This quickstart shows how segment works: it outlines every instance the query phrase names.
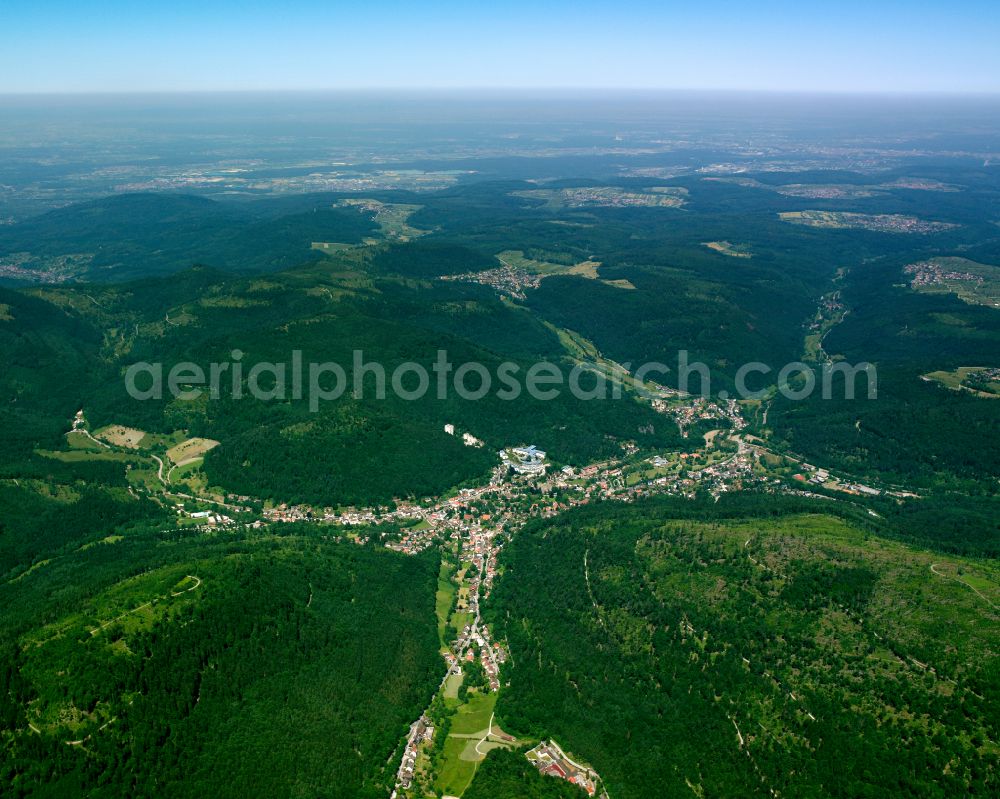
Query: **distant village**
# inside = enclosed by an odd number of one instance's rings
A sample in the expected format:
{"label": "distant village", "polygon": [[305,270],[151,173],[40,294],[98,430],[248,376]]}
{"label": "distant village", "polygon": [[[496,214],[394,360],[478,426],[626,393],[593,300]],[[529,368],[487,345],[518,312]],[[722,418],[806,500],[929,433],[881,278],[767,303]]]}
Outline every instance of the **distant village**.
{"label": "distant village", "polygon": [[980,286],[984,283],[984,277],[959,269],[951,268],[944,262],[929,260],[907,265],[904,269],[905,274],[912,275],[911,283],[913,287],[941,285],[946,281],[955,281],[972,282]]}
{"label": "distant village", "polygon": [[541,276],[503,263],[500,267],[483,271],[454,275],[443,276],[439,279],[447,281],[473,282],[491,287],[501,294],[522,300],[526,299],[526,290],[537,288],[541,285]]}

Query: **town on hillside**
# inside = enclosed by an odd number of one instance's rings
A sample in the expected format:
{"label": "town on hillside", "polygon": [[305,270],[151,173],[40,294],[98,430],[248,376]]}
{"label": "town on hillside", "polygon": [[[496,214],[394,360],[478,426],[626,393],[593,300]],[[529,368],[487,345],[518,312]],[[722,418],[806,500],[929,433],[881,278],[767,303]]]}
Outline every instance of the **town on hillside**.
{"label": "town on hillside", "polygon": [[[490,476],[478,486],[461,488],[437,498],[400,498],[390,505],[339,508],[267,503],[245,495],[190,493],[170,478],[173,471],[216,443],[177,435],[170,449],[148,450],[150,476],[145,485],[129,488],[174,503],[179,523],[194,530],[308,522],[328,526],[341,541],[377,544],[410,556],[437,546],[454,571],[455,607],[448,620],[461,619],[450,640],[442,640],[442,678],[431,704],[412,724],[395,757],[398,764],[392,798],[427,796],[429,753],[438,744],[439,724],[434,723],[446,695],[455,701],[460,691],[492,707],[504,686],[504,665],[515,654],[493,636],[481,613],[496,580],[499,553],[511,536],[532,519],[548,518],[593,502],[632,502],[648,496],[719,497],[728,492],[745,491],[820,497],[831,500],[873,496],[911,497],[917,495],[897,486],[875,486],[804,461],[793,454],[773,451],[765,440],[747,432],[746,405],[734,400],[713,400],[664,389],[651,399],[653,407],[674,425],[689,443],[687,451],[644,452],[633,440],[620,442],[621,455],[585,465],[564,463],[551,451],[526,442],[500,448]],[[608,798],[595,771],[571,758],[555,741],[520,742],[502,730],[492,715],[487,716],[479,738],[472,741],[472,759],[479,760],[493,747],[535,743],[526,755],[542,774],[570,781],[590,795]],[[92,434],[81,409],[67,434],[110,451],[140,448],[143,433],[118,426]],[[461,437],[466,446],[484,447],[482,439],[447,424],[443,434]]]}

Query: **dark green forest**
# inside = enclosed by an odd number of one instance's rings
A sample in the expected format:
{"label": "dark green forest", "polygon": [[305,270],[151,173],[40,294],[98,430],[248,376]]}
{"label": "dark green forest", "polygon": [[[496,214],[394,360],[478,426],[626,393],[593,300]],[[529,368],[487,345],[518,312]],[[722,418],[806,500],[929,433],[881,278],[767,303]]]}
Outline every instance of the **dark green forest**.
{"label": "dark green forest", "polygon": [[500,748],[491,752],[478,769],[471,785],[463,795],[464,799],[581,799],[586,795],[582,789],[559,779],[541,775],[525,757],[523,751]]}
{"label": "dark green forest", "polygon": [[[301,527],[281,535],[228,535],[217,541],[193,541],[172,533],[136,532],[120,543],[102,544],[59,558],[18,583],[0,587],[3,616],[3,780],[9,796],[266,796],[383,797],[394,771],[385,762],[438,681],[439,661],[432,595],[438,568],[434,555],[413,558],[327,541],[315,528]],[[31,733],[24,716],[28,708],[54,724],[44,735]],[[97,623],[121,610],[126,614],[102,629]],[[126,611],[153,599],[152,609],[144,614]]]}

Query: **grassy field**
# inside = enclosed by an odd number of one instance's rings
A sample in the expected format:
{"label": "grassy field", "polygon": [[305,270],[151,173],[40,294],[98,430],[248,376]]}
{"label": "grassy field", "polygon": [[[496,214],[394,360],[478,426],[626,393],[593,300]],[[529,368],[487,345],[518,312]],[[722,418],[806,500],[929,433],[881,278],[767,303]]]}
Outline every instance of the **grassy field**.
{"label": "grassy field", "polygon": [[[623,366],[602,356],[597,348],[592,342],[576,332],[566,329],[557,327],[547,321],[543,323],[558,336],[560,342],[569,356],[580,364],[585,364],[599,372],[613,385],[635,386],[634,378]],[[645,386],[648,390],[655,390],[655,386],[647,382]]]}
{"label": "grassy field", "polygon": [[707,248],[724,255],[736,258],[750,259],[752,255],[749,249],[749,245],[743,244],[733,244],[728,241],[713,241],[703,243]]}
{"label": "grassy field", "polygon": [[595,345],[587,339],[579,334],[569,330],[557,327],[545,321],[546,326],[559,337],[560,342],[571,356],[580,360],[595,360],[599,358],[600,354]]}
{"label": "grassy field", "polygon": [[149,464],[142,467],[132,469],[127,473],[127,478],[130,484],[141,487],[153,492],[160,492],[163,486],[158,477],[158,470],[156,464],[150,461]]}
{"label": "grassy field", "polygon": [[804,360],[810,361],[814,361],[818,360],[821,352],[821,344],[823,336],[821,332],[806,334],[804,341]]}
{"label": "grassy field", "polygon": [[170,467],[167,473],[167,482],[172,486],[177,485],[195,495],[203,495],[209,492],[208,482],[202,470],[204,458],[189,459],[178,465]]}
{"label": "grassy field", "polygon": [[450,731],[451,735],[471,735],[486,732],[495,707],[497,697],[497,693],[470,693],[468,701],[459,707],[452,721]]}
{"label": "grassy field", "polygon": [[168,434],[160,433],[147,433],[141,441],[141,448],[146,449],[162,449],[166,450],[179,444],[188,439],[184,430],[177,430]]}
{"label": "grassy field", "polygon": [[82,431],[72,431],[66,434],[66,440],[68,445],[71,449],[78,450],[106,451],[106,448],[97,443],[90,438]]}
{"label": "grassy field", "polygon": [[577,265],[588,264],[587,268],[580,269],[576,272],[585,276],[597,277],[596,269],[601,263],[594,261],[579,262],[568,253],[548,253],[545,258],[530,258],[521,250],[510,249],[497,254],[497,258],[505,265],[543,276],[555,274],[566,274]]}
{"label": "grassy field", "polygon": [[219,445],[220,442],[210,439],[197,437],[188,439],[181,443],[174,446],[167,450],[167,456],[172,463],[177,464],[204,456],[210,450]]}
{"label": "grassy field", "polygon": [[311,242],[311,249],[328,254],[350,249],[356,245],[354,245],[336,242]]}
{"label": "grassy field", "polygon": [[[219,445],[218,441],[205,438],[186,438],[184,431],[175,431],[169,434],[150,433],[121,425],[110,425],[99,429],[95,435],[96,442],[81,431],[72,431],[66,435],[68,450],[37,450],[38,455],[69,463],[92,461],[105,461],[131,464],[126,476],[130,484],[158,492],[163,491],[163,484],[158,477],[159,467],[149,452],[159,454],[164,463],[164,478],[167,483],[180,485],[193,493],[205,493],[208,489],[207,479],[201,469],[207,452]],[[99,442],[107,442],[106,446]]]}
{"label": "grassy field", "polygon": [[452,615],[452,624],[456,629],[460,631],[467,625],[471,624],[475,616],[470,612],[462,611],[458,611]]}
{"label": "grassy field", "polygon": [[66,451],[42,450],[35,450],[40,455],[66,462],[99,461],[127,462],[134,459],[127,453],[104,450],[96,449],[73,449]]}
{"label": "grassy field", "polygon": [[619,288],[628,289],[636,289],[630,281],[624,279],[612,280],[601,280],[598,273],[601,262],[594,260],[587,260],[576,262],[567,255],[563,261],[563,254],[553,254],[559,261],[540,260],[526,257],[523,251],[517,250],[506,250],[496,256],[505,265],[544,277],[556,275],[574,275],[594,280]]}
{"label": "grassy field", "polygon": [[448,615],[458,588],[452,578],[455,568],[448,560],[442,559],[439,575],[435,602],[438,625],[438,633],[442,650],[447,649],[446,631],[448,620]]}
{"label": "grassy field", "polygon": [[461,796],[471,783],[479,763],[490,749],[502,745],[496,741],[482,742],[488,731],[498,695],[494,693],[470,693],[467,701],[458,707],[452,719],[449,735],[444,744],[442,763],[435,784],[436,790],[445,795]]}
{"label": "grassy field", "polygon": [[463,681],[463,675],[451,673],[446,678],[443,689],[443,697],[447,700],[457,701],[459,689]]}

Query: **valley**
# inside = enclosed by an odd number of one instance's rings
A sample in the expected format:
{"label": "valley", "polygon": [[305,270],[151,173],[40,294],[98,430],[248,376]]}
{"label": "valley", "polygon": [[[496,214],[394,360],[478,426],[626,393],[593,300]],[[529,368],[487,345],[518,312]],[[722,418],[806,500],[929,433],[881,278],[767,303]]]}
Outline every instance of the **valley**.
{"label": "valley", "polygon": [[[996,793],[1000,521],[995,271],[1000,259],[1000,179],[986,134],[948,128],[929,137],[914,116],[860,118],[853,134],[778,128],[748,105],[739,121],[691,119],[637,100],[629,118],[564,118],[575,106],[524,101],[546,124],[489,107],[467,125],[419,127],[395,117],[363,125],[345,112],[334,136],[309,122],[276,145],[251,108],[228,107],[242,128],[211,140],[160,131],[136,109],[132,143],[121,153],[53,142],[48,156],[0,142],[0,269],[0,780],[12,796],[219,796],[548,799],[672,796],[990,796]],[[334,119],[335,102],[301,119]]]}

